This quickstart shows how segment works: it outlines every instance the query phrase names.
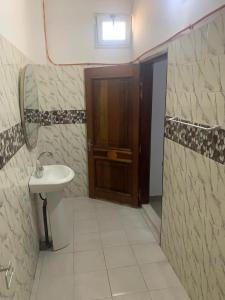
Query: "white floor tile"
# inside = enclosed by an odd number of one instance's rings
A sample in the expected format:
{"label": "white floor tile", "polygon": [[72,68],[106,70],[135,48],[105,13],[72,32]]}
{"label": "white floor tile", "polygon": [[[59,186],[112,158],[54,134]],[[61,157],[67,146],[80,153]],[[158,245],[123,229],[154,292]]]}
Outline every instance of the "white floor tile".
{"label": "white floor tile", "polygon": [[100,233],[101,232],[105,232],[117,230],[123,230],[123,226],[118,217],[112,217],[108,216],[110,217],[99,218],[98,222],[99,226]]}
{"label": "white floor tile", "polygon": [[96,213],[99,219],[100,218],[117,217],[119,215],[118,212],[119,211],[118,208],[112,207],[102,207],[100,208],[96,208]]}
{"label": "white floor tile", "polygon": [[74,250],[77,251],[96,250],[98,250],[102,248],[102,245],[99,233],[95,233],[79,234],[75,233],[74,238]]}
{"label": "white floor tile", "polygon": [[122,219],[123,226],[128,230],[138,228],[148,229],[147,225],[145,221],[141,215],[140,214],[136,215],[132,215],[126,214],[128,215],[124,215]]}
{"label": "white floor tile", "polygon": [[139,228],[141,229],[130,229],[126,230],[127,235],[129,243],[134,244],[146,243],[155,242],[155,239],[153,235],[149,229],[143,229]]}
{"label": "white floor tile", "polygon": [[85,273],[89,272],[102,270],[106,270],[106,268],[104,256],[102,251],[100,250],[92,250],[90,251],[75,252],[74,255],[74,272],[77,273]]}
{"label": "white floor tile", "polygon": [[79,233],[79,234],[92,233],[98,232],[99,230],[98,224],[96,219],[89,219],[87,220],[78,220],[74,222],[74,234]]}
{"label": "white floor tile", "polygon": [[[151,231],[145,222],[140,210],[107,202],[96,200],[85,197],[71,198],[67,206],[69,213],[71,232],[71,244],[66,248],[56,252],[42,252],[42,269],[38,269],[33,291],[33,300],[92,300],[189,300],[179,281],[165,257],[161,249],[157,244]],[[36,280],[39,272],[41,281]]]}
{"label": "white floor tile", "polygon": [[78,300],[89,300],[106,298],[111,296],[110,288],[106,271],[99,271],[95,272],[85,273],[75,275],[75,299]]}
{"label": "white floor tile", "polygon": [[136,266],[131,266],[129,267],[118,268],[110,269],[108,271],[109,279],[112,292],[112,295],[115,296],[122,295],[128,293],[133,293],[147,290],[147,288],[144,281],[141,273],[138,267]]}
{"label": "white floor tile", "polygon": [[140,216],[141,212],[141,209],[134,208],[126,206],[121,206],[119,210],[119,215],[124,218],[125,216],[125,218],[128,217],[126,218],[136,217]]}
{"label": "white floor tile", "polygon": [[125,231],[121,230],[115,230],[117,231],[113,231],[105,232],[101,233],[101,237],[102,241],[104,247],[111,246],[125,245],[128,244],[127,235],[126,237]]}
{"label": "white floor tile", "polygon": [[96,218],[96,212],[94,208],[90,208],[86,209],[82,209],[78,211],[75,211],[74,216],[75,223],[78,220],[87,220]]}
{"label": "white floor tile", "polygon": [[51,277],[62,277],[73,274],[73,254],[71,253],[59,254],[54,252],[50,253],[48,251],[44,257],[42,270],[41,273],[41,278],[46,277],[50,278]]}
{"label": "white floor tile", "polygon": [[152,300],[150,296],[149,292],[142,292],[140,293],[130,294],[119,296],[113,297],[113,300]]}
{"label": "white floor tile", "polygon": [[154,262],[165,261],[167,260],[166,257],[160,247],[157,243],[149,243],[147,244],[142,244],[132,245],[132,247],[136,257],[139,264],[152,263]]}
{"label": "white floor tile", "polygon": [[168,262],[159,262],[155,263],[147,264],[140,267],[143,273],[145,281],[147,284],[149,289],[151,290],[158,289],[162,289],[172,287],[180,287],[181,285],[175,273],[172,268]]}
{"label": "white floor tile", "polygon": [[111,268],[129,266],[138,264],[137,263],[137,262],[134,255],[132,250],[130,246],[117,246],[115,247],[110,247],[104,248],[104,252],[107,268]]}
{"label": "white floor tile", "polygon": [[66,276],[58,278],[49,276],[49,277],[42,280],[41,280],[37,296],[37,300],[73,300],[74,298],[74,280],[73,276]]}
{"label": "white floor tile", "polygon": [[190,300],[186,292],[183,288],[168,288],[170,289],[166,289],[154,291],[150,292],[152,300]]}
{"label": "white floor tile", "polygon": [[94,201],[95,203],[95,207],[98,208],[118,208],[119,205],[115,203],[109,201],[99,200],[95,199]]}
{"label": "white floor tile", "polygon": [[84,197],[79,197],[81,198],[77,198],[74,202],[74,212],[76,213],[78,211],[86,209],[90,209],[95,208],[95,204],[93,199],[91,199]]}

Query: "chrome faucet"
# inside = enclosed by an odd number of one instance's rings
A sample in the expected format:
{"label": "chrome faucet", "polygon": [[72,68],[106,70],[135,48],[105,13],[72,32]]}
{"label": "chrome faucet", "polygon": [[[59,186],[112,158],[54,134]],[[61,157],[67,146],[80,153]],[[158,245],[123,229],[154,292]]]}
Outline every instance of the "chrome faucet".
{"label": "chrome faucet", "polygon": [[36,166],[35,175],[37,178],[41,178],[43,176],[43,172],[44,170],[43,166],[40,161],[40,158],[45,155],[50,156],[48,157],[53,157],[53,153],[48,151],[44,151],[46,152],[41,152],[38,157],[36,162]]}

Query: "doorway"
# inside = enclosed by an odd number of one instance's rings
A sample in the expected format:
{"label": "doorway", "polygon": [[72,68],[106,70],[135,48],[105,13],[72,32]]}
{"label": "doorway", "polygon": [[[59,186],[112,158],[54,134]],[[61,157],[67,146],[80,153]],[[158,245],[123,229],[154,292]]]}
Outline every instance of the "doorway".
{"label": "doorway", "polygon": [[165,108],[166,98],[167,76],[167,54],[163,54],[151,60],[141,63],[141,73],[142,95],[141,103],[140,142],[141,146],[140,163],[140,186],[141,190],[140,195],[143,206],[146,211],[150,216],[151,220],[155,221],[157,229],[160,231],[162,212],[163,179],[163,155],[164,133]]}
{"label": "doorway", "polygon": [[162,203],[162,182],[164,127],[167,69],[167,53],[148,61],[139,64],[128,64],[130,65],[86,69],[85,74],[87,117],[89,193],[90,198],[104,199],[134,206],[147,205],[153,209],[157,217],[161,219]]}

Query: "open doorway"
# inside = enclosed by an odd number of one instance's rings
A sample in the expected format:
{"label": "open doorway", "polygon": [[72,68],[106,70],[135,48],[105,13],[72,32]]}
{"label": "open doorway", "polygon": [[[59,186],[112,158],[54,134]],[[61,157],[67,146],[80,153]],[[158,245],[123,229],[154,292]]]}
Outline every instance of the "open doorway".
{"label": "open doorway", "polygon": [[140,134],[140,144],[141,148],[140,155],[140,198],[144,208],[150,216],[151,219],[160,231],[162,213],[163,175],[163,155],[164,133],[165,109],[167,78],[167,54],[163,54],[153,59],[146,61],[141,64],[141,80],[142,90]]}

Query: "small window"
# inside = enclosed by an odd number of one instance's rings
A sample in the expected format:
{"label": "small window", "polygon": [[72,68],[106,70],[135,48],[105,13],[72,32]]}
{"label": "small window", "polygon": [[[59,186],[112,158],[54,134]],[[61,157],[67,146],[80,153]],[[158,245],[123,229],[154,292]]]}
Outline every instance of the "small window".
{"label": "small window", "polygon": [[99,47],[128,47],[130,46],[131,38],[131,17],[127,15],[122,15],[112,14],[108,15],[104,14],[97,14],[96,17],[96,46]]}

